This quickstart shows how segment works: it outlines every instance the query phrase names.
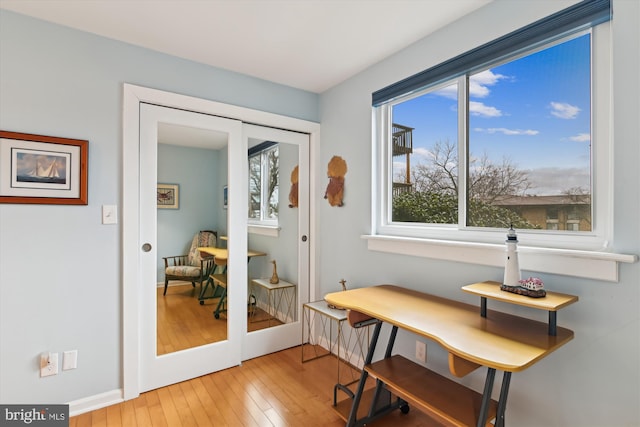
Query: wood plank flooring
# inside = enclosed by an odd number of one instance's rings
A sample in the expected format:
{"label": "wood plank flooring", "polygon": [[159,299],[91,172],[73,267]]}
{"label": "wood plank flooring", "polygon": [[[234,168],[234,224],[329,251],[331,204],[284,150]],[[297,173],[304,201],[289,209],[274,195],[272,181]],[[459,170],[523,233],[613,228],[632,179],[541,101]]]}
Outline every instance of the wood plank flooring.
{"label": "wood plank flooring", "polygon": [[[200,291],[199,286],[194,287],[188,282],[177,282],[182,284],[168,287],[167,294],[163,295],[164,288],[160,287],[157,291],[157,312],[158,320],[157,343],[158,354],[160,355],[203,345],[219,341],[226,340],[227,334],[226,314],[222,314],[218,320],[212,315],[218,303],[218,299],[206,299],[201,306],[197,299]],[[251,318],[247,328],[251,331],[281,324],[274,320],[268,321],[268,316],[266,312],[256,308],[256,313]]]}
{"label": "wood plank flooring", "polygon": [[[301,346],[246,361],[242,365],[144,393],[135,399],[70,418],[70,427],[128,427],[263,426],[321,427],[345,426],[344,422],[332,409],[333,389],[337,379],[337,359],[332,355],[302,363]],[[198,288],[194,289],[189,284],[185,286],[171,286],[164,298],[159,288],[158,302],[159,324],[158,347],[163,353],[226,338],[226,319],[215,319],[212,314],[217,300],[208,300],[201,306],[197,300]],[[376,427],[388,427],[401,425],[409,427],[438,426],[433,421],[413,408],[408,414],[404,415],[397,411],[370,425]],[[358,377],[358,373],[342,364],[340,381],[345,382]],[[251,328],[262,328],[269,322],[249,322]],[[313,347],[305,345],[305,359],[308,353]],[[339,401],[347,396],[339,392]],[[349,387],[355,389],[355,383]]]}
{"label": "wood plank flooring", "polygon": [[[70,418],[70,427],[86,427],[109,426],[140,427],[247,426],[337,427],[346,425],[332,409],[333,389],[335,378],[336,359],[332,355],[302,364],[300,346],[247,361],[242,365],[141,394],[138,398]],[[397,411],[371,424],[375,427],[405,426],[410,427],[433,427],[439,425],[413,408],[408,414],[404,415]]]}

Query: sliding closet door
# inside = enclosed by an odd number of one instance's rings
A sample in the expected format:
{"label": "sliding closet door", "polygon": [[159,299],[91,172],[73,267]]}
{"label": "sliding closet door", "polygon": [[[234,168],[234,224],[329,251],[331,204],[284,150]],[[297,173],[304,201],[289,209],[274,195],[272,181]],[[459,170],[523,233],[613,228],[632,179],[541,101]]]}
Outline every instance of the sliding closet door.
{"label": "sliding closet door", "polygon": [[[249,207],[248,248],[266,254],[249,260],[248,295],[249,310],[242,346],[242,359],[245,360],[294,346],[300,345],[302,304],[309,301],[309,150],[310,138],[309,134],[253,125],[243,124],[243,138],[250,152],[249,183]],[[259,163],[259,147],[265,147],[270,156],[263,156],[263,168],[256,167]],[[268,206],[260,214],[260,193]],[[274,278],[274,268],[278,283],[271,283]],[[268,176],[259,176],[259,169]]]}
{"label": "sliding closet door", "polygon": [[[217,158],[227,164],[237,164],[246,158],[246,146],[241,137],[241,122],[205,114],[147,104],[140,104],[140,122],[139,231],[141,276],[139,282],[140,310],[140,392],[145,391],[175,383],[240,364],[241,356],[242,318],[246,317],[246,306],[242,301],[243,295],[236,295],[230,289],[225,320],[214,318],[211,305],[200,305],[196,293],[192,302],[194,308],[208,313],[210,323],[223,324],[226,329],[225,337],[221,340],[167,353],[158,350],[158,323],[157,319],[158,304],[171,303],[170,299],[178,297],[169,293],[163,296],[156,285],[163,280],[158,275],[158,238],[157,218],[158,150],[158,137],[159,129],[168,127],[200,130],[226,136],[226,147],[217,148],[221,153]],[[229,175],[223,178],[228,188],[229,194],[227,210],[229,219],[223,231],[238,244],[230,245],[228,262],[229,282],[244,282],[247,275],[246,254],[246,206],[240,202],[244,196],[245,180],[240,169],[225,166]],[[222,182],[211,182],[212,193],[209,197],[215,197],[214,191],[222,188]],[[183,197],[181,209],[188,209],[187,202]],[[189,186],[189,182],[179,183],[185,189]]]}

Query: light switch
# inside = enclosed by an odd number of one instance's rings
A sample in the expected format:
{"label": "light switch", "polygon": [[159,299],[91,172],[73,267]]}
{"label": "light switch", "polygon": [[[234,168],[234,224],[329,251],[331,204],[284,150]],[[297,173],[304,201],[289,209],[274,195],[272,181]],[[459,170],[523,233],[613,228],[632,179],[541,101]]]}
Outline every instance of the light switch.
{"label": "light switch", "polygon": [[63,370],[76,369],[77,367],[77,350],[70,350],[72,351],[67,351],[63,352],[63,363],[62,368]]}
{"label": "light switch", "polygon": [[103,205],[102,208],[102,224],[117,224],[117,206],[115,205]]}

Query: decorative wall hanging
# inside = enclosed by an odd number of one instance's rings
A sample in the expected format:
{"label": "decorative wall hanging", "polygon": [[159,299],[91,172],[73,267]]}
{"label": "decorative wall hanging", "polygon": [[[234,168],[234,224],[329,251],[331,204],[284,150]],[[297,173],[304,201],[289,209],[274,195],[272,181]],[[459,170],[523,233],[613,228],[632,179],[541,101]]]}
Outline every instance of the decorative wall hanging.
{"label": "decorative wall hanging", "polygon": [[157,184],[157,209],[179,209],[179,185],[175,184]]}
{"label": "decorative wall hanging", "polygon": [[329,182],[324,197],[328,201],[331,206],[336,206],[340,207],[343,206],[344,178],[347,172],[347,162],[339,156],[333,156],[328,164],[328,169],[327,174],[329,178]]}
{"label": "decorative wall hanging", "polygon": [[88,140],[83,140],[28,134],[4,131],[0,131],[0,203],[84,205],[88,205]]}
{"label": "decorative wall hanging", "polygon": [[298,183],[299,179],[298,172],[298,165],[296,165],[291,173],[291,187],[289,195],[289,203],[290,201],[289,207],[291,208],[298,207]]}

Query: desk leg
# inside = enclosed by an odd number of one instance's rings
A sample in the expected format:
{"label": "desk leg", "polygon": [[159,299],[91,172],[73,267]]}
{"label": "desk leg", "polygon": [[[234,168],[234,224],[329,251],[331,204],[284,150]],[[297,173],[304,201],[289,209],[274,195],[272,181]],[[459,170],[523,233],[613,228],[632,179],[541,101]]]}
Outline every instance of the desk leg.
{"label": "desk leg", "polygon": [[482,427],[486,425],[486,420],[488,413],[489,405],[491,398],[491,394],[493,389],[493,385],[496,371],[496,369],[492,368],[488,368],[487,373],[481,406],[480,413],[477,422],[477,427]]}
{"label": "desk leg", "polygon": [[[390,402],[390,395],[388,391],[384,389],[384,383],[378,379],[376,379],[376,384],[374,394],[369,412],[368,417],[372,419],[376,415],[376,411],[381,408],[378,408],[378,403],[383,395]],[[389,339],[385,353],[385,359],[391,357],[392,352],[395,341],[397,335],[398,327],[393,325],[390,335]]]}
{"label": "desk leg", "polygon": [[505,413],[508,393],[510,384],[511,372],[507,372],[505,371],[503,375],[503,379],[498,405],[495,426],[498,427],[504,427],[505,423]]}
{"label": "desk leg", "polygon": [[549,311],[549,317],[548,334],[552,336],[556,336],[557,334],[557,312],[555,311]]}
{"label": "desk leg", "polygon": [[[369,373],[363,368],[362,373],[352,405],[347,423],[347,427],[351,427],[356,425],[358,408],[363,394],[366,381]],[[368,352],[364,364],[366,366],[372,362],[373,357],[382,326],[382,322],[378,322],[375,326]],[[335,395],[334,397],[334,405],[335,403]]]}

